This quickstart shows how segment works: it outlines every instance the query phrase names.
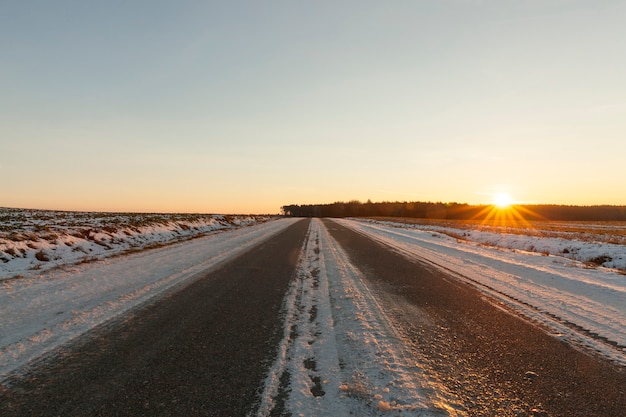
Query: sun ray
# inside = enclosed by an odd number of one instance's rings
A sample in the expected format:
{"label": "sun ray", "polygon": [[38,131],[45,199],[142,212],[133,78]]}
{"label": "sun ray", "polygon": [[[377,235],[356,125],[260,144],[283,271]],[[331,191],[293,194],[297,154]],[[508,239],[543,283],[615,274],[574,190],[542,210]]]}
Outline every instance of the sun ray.
{"label": "sun ray", "polygon": [[492,203],[483,207],[471,219],[479,221],[482,227],[495,227],[504,230],[508,227],[520,227],[533,228],[530,220],[540,219],[542,217],[520,204],[516,204],[510,194],[503,192],[494,195]]}

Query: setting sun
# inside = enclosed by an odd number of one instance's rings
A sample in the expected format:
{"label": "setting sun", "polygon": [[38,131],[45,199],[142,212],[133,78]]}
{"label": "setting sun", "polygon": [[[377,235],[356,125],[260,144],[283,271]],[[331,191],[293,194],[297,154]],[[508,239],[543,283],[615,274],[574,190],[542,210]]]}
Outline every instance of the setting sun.
{"label": "setting sun", "polygon": [[500,208],[505,208],[509,207],[512,203],[513,202],[511,197],[508,193],[504,192],[502,192],[494,195],[493,204],[496,206]]}

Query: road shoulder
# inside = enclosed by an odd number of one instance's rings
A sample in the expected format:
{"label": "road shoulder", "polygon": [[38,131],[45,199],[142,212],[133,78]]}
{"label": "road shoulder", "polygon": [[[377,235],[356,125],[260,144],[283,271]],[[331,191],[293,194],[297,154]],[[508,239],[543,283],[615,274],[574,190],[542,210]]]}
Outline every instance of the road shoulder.
{"label": "road shoulder", "polygon": [[428,365],[435,377],[463,400],[470,415],[482,415],[621,416],[626,408],[626,375],[623,369],[603,359],[583,353],[549,335],[530,323],[498,307],[483,294],[426,264],[411,260],[357,233],[330,221],[324,221],[331,235],[340,243],[351,259],[364,273],[390,311],[397,311],[392,316],[419,357]]}

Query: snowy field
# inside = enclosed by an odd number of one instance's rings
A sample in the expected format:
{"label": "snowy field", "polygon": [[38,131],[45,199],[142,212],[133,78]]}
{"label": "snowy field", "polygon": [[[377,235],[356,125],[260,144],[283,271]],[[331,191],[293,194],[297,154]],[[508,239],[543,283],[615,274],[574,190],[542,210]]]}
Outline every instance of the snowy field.
{"label": "snowy field", "polygon": [[[626,366],[626,276],[624,272],[626,245],[531,235],[515,234],[497,234],[486,231],[384,221],[343,219],[338,222],[391,247],[408,257],[425,260],[465,281],[533,320],[547,327],[555,336],[589,348],[621,364]],[[594,258],[611,259],[613,269],[587,260]],[[572,249],[563,253],[564,246]],[[463,236],[462,240],[452,236]]]}
{"label": "snowy field", "polygon": [[102,213],[34,210],[0,208],[0,280],[15,277],[31,277],[56,267],[73,263],[86,263],[120,254],[152,248],[204,235],[211,232],[239,227],[269,220],[268,216],[234,216],[191,214]]}
{"label": "snowy field", "polygon": [[585,263],[587,267],[602,267],[616,269],[626,274],[626,222],[620,221],[591,222],[541,221],[510,221],[504,220],[502,225],[499,221],[465,221],[443,220],[398,219],[400,220],[373,220],[377,223],[420,230],[440,232],[463,241],[479,243],[484,245],[564,257]]}

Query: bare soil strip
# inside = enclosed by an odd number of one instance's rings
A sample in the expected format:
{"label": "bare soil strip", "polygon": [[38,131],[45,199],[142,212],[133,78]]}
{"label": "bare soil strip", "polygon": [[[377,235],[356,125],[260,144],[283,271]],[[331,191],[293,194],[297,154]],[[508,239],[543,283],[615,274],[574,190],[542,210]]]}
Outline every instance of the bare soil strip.
{"label": "bare soil strip", "polygon": [[0,386],[0,416],[237,416],[253,412],[258,400],[260,386],[276,354],[276,348],[282,336],[282,323],[279,317],[283,299],[293,275],[308,225],[308,221],[302,221],[181,290],[139,310],[122,320],[102,326],[82,337],[72,345],[60,348],[52,359],[25,376],[15,377],[8,386]]}
{"label": "bare soil strip", "polygon": [[346,251],[352,263],[360,268],[379,301],[426,371],[463,402],[467,416],[581,416],[624,417],[626,408],[626,372],[624,368],[570,346],[499,306],[496,301],[428,264],[409,259],[370,239],[326,219],[325,224],[331,234]]}

